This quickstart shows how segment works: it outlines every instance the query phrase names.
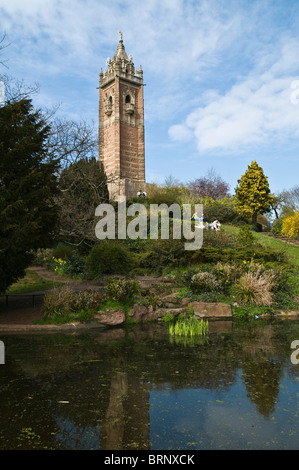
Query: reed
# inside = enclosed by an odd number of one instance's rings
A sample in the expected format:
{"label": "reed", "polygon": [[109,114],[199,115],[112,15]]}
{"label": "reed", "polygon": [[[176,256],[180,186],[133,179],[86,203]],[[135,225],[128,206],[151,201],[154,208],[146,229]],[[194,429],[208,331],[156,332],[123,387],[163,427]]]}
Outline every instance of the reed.
{"label": "reed", "polygon": [[192,337],[198,335],[206,335],[208,331],[208,321],[203,319],[199,320],[194,316],[189,318],[185,317],[178,319],[173,325],[173,323],[169,325],[169,331],[170,335],[175,336],[188,336]]}

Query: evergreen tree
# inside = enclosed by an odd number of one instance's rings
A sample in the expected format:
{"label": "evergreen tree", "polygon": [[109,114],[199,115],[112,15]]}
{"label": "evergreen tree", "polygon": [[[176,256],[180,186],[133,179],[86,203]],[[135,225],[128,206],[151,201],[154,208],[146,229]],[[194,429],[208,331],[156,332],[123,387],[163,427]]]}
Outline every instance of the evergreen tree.
{"label": "evergreen tree", "polygon": [[275,197],[270,192],[270,190],[267,177],[264,174],[262,167],[258,166],[257,161],[252,161],[245,173],[238,181],[238,185],[236,189],[235,197],[237,209],[240,216],[246,219],[251,218],[252,222],[255,227],[257,226],[257,216],[270,211],[272,202]]}
{"label": "evergreen tree", "polygon": [[51,241],[58,218],[58,210],[54,203],[53,197],[57,190],[57,183],[55,175],[58,165],[57,161],[49,159],[46,152],[46,145],[49,129],[40,112],[34,110],[30,98],[12,102],[7,102],[0,110],[0,292],[5,292],[8,287],[25,273],[25,269],[30,264],[31,258],[30,251],[48,245]]}

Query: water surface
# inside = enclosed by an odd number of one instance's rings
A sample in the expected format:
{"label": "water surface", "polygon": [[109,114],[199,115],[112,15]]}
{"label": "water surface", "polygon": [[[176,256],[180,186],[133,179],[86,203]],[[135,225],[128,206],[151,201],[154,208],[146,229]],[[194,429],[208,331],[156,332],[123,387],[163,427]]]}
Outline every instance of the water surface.
{"label": "water surface", "polygon": [[210,322],[208,337],[192,341],[174,340],[169,336],[167,328],[159,324],[139,325],[126,329],[101,329],[79,334],[38,334],[2,335],[0,339],[5,343],[5,365],[0,365],[0,449],[85,449],[126,450],[263,449],[299,449],[298,399],[299,395],[299,365],[291,362],[291,342],[299,338],[299,320],[267,321],[258,320],[250,323]]}

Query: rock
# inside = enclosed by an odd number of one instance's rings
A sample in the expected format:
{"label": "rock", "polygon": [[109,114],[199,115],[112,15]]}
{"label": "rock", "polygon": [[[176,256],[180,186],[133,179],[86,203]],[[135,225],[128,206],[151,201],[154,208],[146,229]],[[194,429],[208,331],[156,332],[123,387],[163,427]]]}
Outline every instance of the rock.
{"label": "rock", "polygon": [[167,308],[174,308],[180,305],[181,303],[181,299],[178,297],[176,292],[173,293],[161,298],[162,305],[163,305]]}
{"label": "rock", "polygon": [[187,314],[191,311],[187,308],[160,308],[156,311],[158,319],[159,318],[161,318],[166,315],[169,314],[176,316],[182,313],[185,314]]}
{"label": "rock", "polygon": [[197,317],[204,318],[232,317],[232,310],[230,305],[225,303],[212,303],[195,301],[188,304],[194,311],[194,315]]}
{"label": "rock", "polygon": [[104,324],[112,326],[122,324],[125,320],[125,313],[121,310],[109,310],[111,311],[106,310],[108,311],[100,311],[96,314],[94,318],[96,319],[98,323]]}
{"label": "rock", "polygon": [[186,297],[182,299],[181,303],[181,307],[187,307],[189,303],[189,299],[190,298]]}
{"label": "rock", "polygon": [[150,305],[148,308],[148,315],[147,320],[157,320],[158,318],[157,312],[154,310],[153,306]]}
{"label": "rock", "polygon": [[139,304],[135,304],[132,308],[129,313],[129,315],[132,319],[132,320],[140,322],[141,321],[146,321],[148,317],[148,308],[144,305]]}

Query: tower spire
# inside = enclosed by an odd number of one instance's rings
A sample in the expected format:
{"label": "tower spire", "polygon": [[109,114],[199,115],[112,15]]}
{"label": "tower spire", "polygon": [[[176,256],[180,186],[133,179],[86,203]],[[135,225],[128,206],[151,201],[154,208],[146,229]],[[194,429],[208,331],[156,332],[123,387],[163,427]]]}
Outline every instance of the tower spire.
{"label": "tower spire", "polygon": [[113,60],[122,59],[129,60],[129,59],[125,50],[125,48],[123,44],[123,36],[122,32],[119,32],[119,41],[115,55],[114,54]]}

